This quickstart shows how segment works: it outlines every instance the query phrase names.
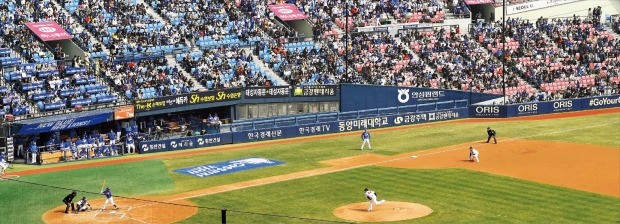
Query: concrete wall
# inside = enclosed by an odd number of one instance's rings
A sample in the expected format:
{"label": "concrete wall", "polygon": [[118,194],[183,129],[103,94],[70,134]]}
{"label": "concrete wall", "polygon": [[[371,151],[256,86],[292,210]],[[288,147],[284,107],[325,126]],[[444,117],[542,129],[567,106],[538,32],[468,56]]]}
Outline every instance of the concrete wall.
{"label": "concrete wall", "polygon": [[[507,15],[507,18],[514,18],[518,17],[528,19],[531,21],[540,18],[541,16],[547,18],[570,17],[574,15],[581,16],[588,16],[588,8],[593,8],[598,6],[602,6],[602,19],[604,20],[606,14],[611,15],[620,14],[620,0],[584,0],[580,1],[563,4],[550,7],[537,9],[520,13]],[[503,7],[497,7],[495,10],[495,16],[496,20],[501,20]],[[538,0],[545,2],[549,0]]]}

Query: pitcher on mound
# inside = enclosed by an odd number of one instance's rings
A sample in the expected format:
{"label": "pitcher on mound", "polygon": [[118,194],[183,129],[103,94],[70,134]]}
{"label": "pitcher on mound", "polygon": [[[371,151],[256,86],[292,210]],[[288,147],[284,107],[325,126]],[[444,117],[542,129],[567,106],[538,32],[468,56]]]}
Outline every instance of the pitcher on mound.
{"label": "pitcher on mound", "polygon": [[367,188],[364,189],[365,195],[370,202],[369,203],[368,211],[371,212],[373,209],[373,204],[379,205],[385,203],[385,200],[377,201],[377,196],[376,192],[372,191]]}

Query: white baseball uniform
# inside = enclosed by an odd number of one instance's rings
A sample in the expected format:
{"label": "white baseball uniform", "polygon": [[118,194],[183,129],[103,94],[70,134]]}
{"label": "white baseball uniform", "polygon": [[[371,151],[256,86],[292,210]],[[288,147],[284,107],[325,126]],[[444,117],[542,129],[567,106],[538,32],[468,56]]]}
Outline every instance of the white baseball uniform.
{"label": "white baseball uniform", "polygon": [[379,205],[384,203],[385,201],[386,200],[377,201],[377,197],[375,192],[370,190],[366,191],[365,190],[365,194],[367,198],[368,198],[370,202],[369,203],[368,211],[372,211],[373,209],[373,204]]}
{"label": "white baseball uniform", "polygon": [[86,201],[88,200],[82,200],[78,201],[77,205],[78,211],[84,211],[89,210],[90,206],[88,202]]}
{"label": "white baseball uniform", "polygon": [[3,174],[4,176],[6,168],[8,168],[8,163],[5,163],[7,162],[3,159],[1,160],[0,161],[1,174]]}
{"label": "white baseball uniform", "polygon": [[470,151],[470,161],[474,161],[475,160],[477,162],[479,162],[479,158],[478,157],[479,153],[478,150],[472,148]]}

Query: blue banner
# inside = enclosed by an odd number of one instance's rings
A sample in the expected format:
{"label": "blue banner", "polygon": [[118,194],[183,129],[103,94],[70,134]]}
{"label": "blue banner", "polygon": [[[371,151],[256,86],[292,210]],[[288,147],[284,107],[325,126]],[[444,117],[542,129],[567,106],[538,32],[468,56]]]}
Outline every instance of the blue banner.
{"label": "blue banner", "polygon": [[539,102],[533,103],[529,103],[513,105],[509,105],[507,113],[509,117],[526,116],[543,114],[564,112],[578,110],[582,108],[573,100],[560,100],[558,101]]}
{"label": "blue banner", "polygon": [[357,85],[347,84],[341,84],[341,99],[340,106],[341,112],[345,112],[372,109],[381,108],[386,108],[413,105],[425,104],[458,100],[467,100],[472,104],[501,97],[500,95],[462,91],[440,89],[387,86]]}
{"label": "blue banner", "polygon": [[[19,135],[27,135],[66,130],[90,126],[113,120],[112,119],[113,111],[108,109],[100,111],[90,111],[63,116],[61,117],[56,116],[37,119],[28,120],[18,123],[20,127],[17,133]],[[73,118],[69,116],[75,116]]]}
{"label": "blue banner", "polygon": [[469,107],[469,113],[470,117],[475,118],[504,118],[508,117],[507,108],[506,106],[500,105],[475,105]]}
{"label": "blue banner", "polygon": [[490,105],[478,105],[470,106],[470,113],[471,117],[480,118],[498,118],[513,117],[537,115],[545,114],[594,109],[614,107],[620,107],[620,95],[612,95],[610,96],[605,96],[586,98],[572,99],[527,103],[504,106]]}
{"label": "blue banner", "polygon": [[620,106],[620,95],[612,95],[610,96],[606,96],[590,98],[581,99],[577,99],[576,101],[581,104],[581,109],[597,109],[601,108],[618,107]]}
{"label": "blue banner", "polygon": [[227,174],[237,172],[265,167],[274,166],[281,164],[284,162],[262,158],[247,158],[245,159],[234,160],[211,164],[207,164],[199,166],[179,169],[173,171],[175,172],[192,176],[197,177],[207,177]]}
{"label": "blue banner", "polygon": [[462,118],[469,118],[469,113],[468,108],[459,108],[455,109],[428,112],[408,113],[393,115],[378,116],[365,118],[351,119],[340,121],[325,122],[303,125],[274,128],[267,128],[258,130],[244,131],[233,133],[233,143],[238,143],[258,141],[268,140],[282,138],[289,138],[303,136],[307,136],[331,133],[352,131],[377,128],[428,122],[457,119]]}

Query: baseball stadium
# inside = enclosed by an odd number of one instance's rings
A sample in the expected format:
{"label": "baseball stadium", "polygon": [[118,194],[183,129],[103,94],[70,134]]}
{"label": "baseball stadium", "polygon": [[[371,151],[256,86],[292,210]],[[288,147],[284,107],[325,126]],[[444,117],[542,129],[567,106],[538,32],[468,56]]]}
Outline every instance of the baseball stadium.
{"label": "baseball stadium", "polygon": [[614,0],[185,0],[0,0],[0,169],[0,223],[132,223],[282,223],[620,223],[620,1]]}

